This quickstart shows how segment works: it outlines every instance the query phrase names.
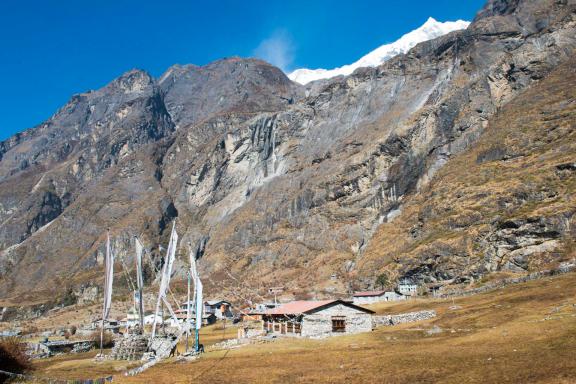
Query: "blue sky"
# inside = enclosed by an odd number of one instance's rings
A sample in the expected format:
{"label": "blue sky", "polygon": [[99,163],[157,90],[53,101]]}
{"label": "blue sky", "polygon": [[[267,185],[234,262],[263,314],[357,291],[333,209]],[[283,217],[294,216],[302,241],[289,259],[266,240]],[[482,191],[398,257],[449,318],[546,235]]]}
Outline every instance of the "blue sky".
{"label": "blue sky", "polygon": [[376,47],[394,40],[424,23],[430,15],[440,21],[461,19],[470,20],[484,4],[484,0],[341,1],[313,0],[277,1],[273,0],[243,1],[147,1],[101,0],[88,2],[80,0],[26,1],[7,0],[0,3],[0,75],[3,81],[0,96],[0,140],[38,124],[48,118],[74,94],[99,88],[129,69],[142,68],[159,77],[170,65],[191,63],[201,65],[223,57],[234,56],[267,58],[287,70],[303,67],[312,68],[330,68],[353,62]]}

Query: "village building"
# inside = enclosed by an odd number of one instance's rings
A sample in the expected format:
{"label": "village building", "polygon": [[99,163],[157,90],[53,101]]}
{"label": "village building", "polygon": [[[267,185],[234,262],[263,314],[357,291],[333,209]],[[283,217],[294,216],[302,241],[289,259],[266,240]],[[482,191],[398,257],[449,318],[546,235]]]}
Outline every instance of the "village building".
{"label": "village building", "polygon": [[267,302],[265,303],[257,303],[254,307],[255,310],[258,311],[267,311],[267,310],[275,308],[281,305],[281,304],[273,302]]}
{"label": "village building", "polygon": [[245,322],[248,321],[262,321],[263,319],[264,314],[260,312],[250,311],[248,312],[244,312],[240,314],[240,320]]}
{"label": "village building", "polygon": [[291,336],[316,337],[367,332],[372,330],[372,317],[373,311],[342,300],[326,300],[322,301],[294,301],[266,311],[263,317],[263,326],[265,332]]}
{"label": "village building", "polygon": [[187,311],[188,309],[189,306],[190,308],[191,313],[195,313],[195,309],[196,305],[195,301],[191,300],[191,301],[181,303],[180,305],[180,309],[183,311]]}
{"label": "village building", "polygon": [[398,292],[403,295],[408,296],[416,296],[418,293],[418,285],[407,279],[403,279],[398,285]]}
{"label": "village building", "polygon": [[251,307],[245,307],[247,308],[242,308],[239,310],[240,314],[240,320],[243,321],[261,321],[264,314],[264,311],[260,311],[255,309]]}
{"label": "village building", "polygon": [[231,303],[227,301],[223,300],[210,300],[205,302],[204,303],[204,314],[213,314],[219,319],[232,318],[233,314],[231,310]]}
{"label": "village building", "polygon": [[266,303],[258,303],[251,307],[242,308],[240,311],[240,317],[241,321],[259,321],[263,320],[263,315],[269,310],[277,307],[282,304],[271,302]]}
{"label": "village building", "polygon": [[156,323],[159,324],[163,324],[163,320],[162,316],[151,313],[152,314],[145,315],[144,318],[144,324],[147,325],[152,325],[154,322],[154,318],[156,318]]}
{"label": "village building", "polygon": [[202,326],[205,326],[210,325],[216,323],[217,319],[216,315],[212,314],[204,314],[202,317]]}
{"label": "village building", "polygon": [[32,343],[31,347],[35,350],[35,353],[43,352],[47,354],[47,356],[55,355],[64,353],[79,352],[87,352],[95,346],[95,342],[92,340],[57,340],[55,341],[46,341],[39,343]]}
{"label": "village building", "polygon": [[[171,317],[165,320],[170,327],[175,327],[185,323],[188,315],[186,309],[180,309],[175,312],[175,314],[177,321]],[[209,324],[214,324],[217,320],[216,316],[213,314],[204,314],[202,317],[202,326],[211,325]],[[195,324],[195,314],[191,310],[191,316],[189,320],[190,324],[193,325]]]}
{"label": "village building", "polygon": [[427,289],[429,294],[430,294],[434,297],[440,296],[445,286],[446,282],[443,282],[439,283],[431,283],[427,285]]}
{"label": "village building", "polygon": [[380,302],[397,301],[402,300],[406,300],[406,296],[399,293],[392,291],[388,291],[378,290],[376,291],[371,291],[355,292],[353,296],[353,303],[357,305],[370,304]]}
{"label": "village building", "polygon": [[140,325],[140,317],[138,311],[133,307],[131,307],[127,312],[127,316],[124,318],[120,320],[120,325],[127,328],[131,328]]}
{"label": "village building", "polygon": [[[108,331],[110,331],[114,333],[119,333],[120,331],[121,325],[119,320],[113,319],[106,319],[104,322],[104,329]],[[94,319],[90,324],[90,329],[94,330],[99,329],[101,328],[102,324],[102,320],[100,319]]]}
{"label": "village building", "polygon": [[[182,311],[176,311],[175,315],[176,319],[172,317],[169,318],[165,320],[168,326],[171,327],[175,327],[180,326],[180,325],[185,323],[187,318],[187,313]],[[194,319],[192,314],[189,320],[190,324],[194,324]]]}

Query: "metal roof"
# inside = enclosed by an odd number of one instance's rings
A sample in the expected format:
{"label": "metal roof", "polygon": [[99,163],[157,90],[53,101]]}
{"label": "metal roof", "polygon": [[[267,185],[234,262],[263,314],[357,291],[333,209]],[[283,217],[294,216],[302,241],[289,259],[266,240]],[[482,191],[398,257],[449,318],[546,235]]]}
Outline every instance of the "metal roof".
{"label": "metal roof", "polygon": [[77,344],[81,343],[94,342],[94,340],[84,339],[82,340],[58,340],[42,342],[40,343],[48,347],[55,346],[64,346]]}
{"label": "metal roof", "polygon": [[218,300],[209,300],[205,301],[205,304],[212,306],[217,304],[222,303],[230,304],[231,303],[225,300],[221,300],[217,299]]}
{"label": "metal roof", "polygon": [[353,304],[352,303],[337,299],[337,300],[308,301],[295,301],[280,305],[282,306],[265,311],[265,314],[272,315],[284,315],[307,314],[312,313],[323,308],[338,304],[342,304],[346,306],[360,310],[367,313],[374,313],[373,311]]}
{"label": "metal roof", "polygon": [[354,293],[354,297],[361,297],[376,296],[380,296],[385,294],[386,292],[382,290],[376,290],[374,291],[368,291],[356,292]]}

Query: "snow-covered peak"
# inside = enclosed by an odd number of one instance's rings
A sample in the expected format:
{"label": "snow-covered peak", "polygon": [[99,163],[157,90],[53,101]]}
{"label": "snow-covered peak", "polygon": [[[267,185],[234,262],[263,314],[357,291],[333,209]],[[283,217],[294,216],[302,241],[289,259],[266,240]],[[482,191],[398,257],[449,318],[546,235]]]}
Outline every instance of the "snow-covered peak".
{"label": "snow-covered peak", "polygon": [[383,45],[364,56],[354,63],[329,70],[325,69],[298,69],[290,73],[288,77],[292,80],[301,84],[305,84],[316,80],[329,78],[341,75],[348,75],[358,68],[363,67],[374,67],[379,65],[399,54],[405,53],[419,43],[436,38],[456,30],[466,29],[470,23],[462,20],[443,22],[438,22],[434,18],[430,17],[422,26],[415,30],[406,34],[394,43]]}

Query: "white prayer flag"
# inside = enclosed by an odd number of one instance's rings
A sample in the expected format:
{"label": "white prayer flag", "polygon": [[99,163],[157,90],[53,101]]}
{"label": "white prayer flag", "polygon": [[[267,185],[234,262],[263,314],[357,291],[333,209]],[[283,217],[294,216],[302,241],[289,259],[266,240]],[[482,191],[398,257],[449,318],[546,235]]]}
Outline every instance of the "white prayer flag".
{"label": "white prayer flag", "polygon": [[108,232],[106,245],[105,266],[105,273],[104,294],[104,298],[102,318],[103,323],[108,317],[110,311],[112,295],[113,279],[113,270],[114,258],[111,250],[110,239],[109,233]]}

